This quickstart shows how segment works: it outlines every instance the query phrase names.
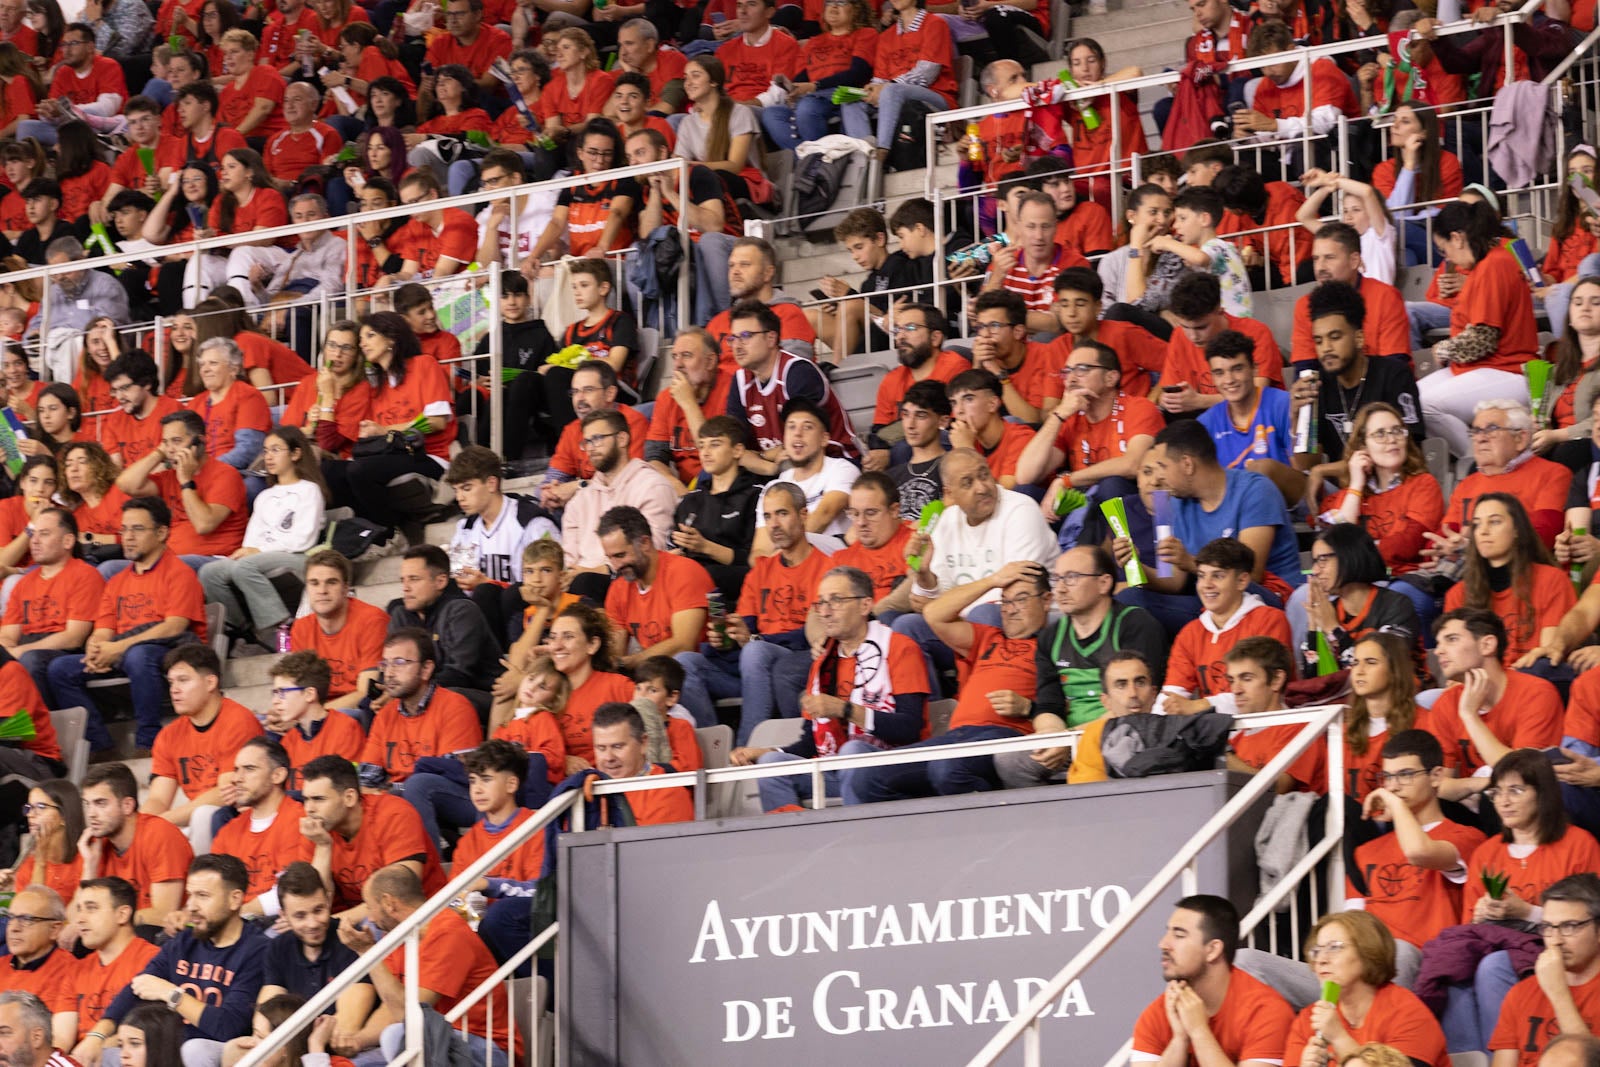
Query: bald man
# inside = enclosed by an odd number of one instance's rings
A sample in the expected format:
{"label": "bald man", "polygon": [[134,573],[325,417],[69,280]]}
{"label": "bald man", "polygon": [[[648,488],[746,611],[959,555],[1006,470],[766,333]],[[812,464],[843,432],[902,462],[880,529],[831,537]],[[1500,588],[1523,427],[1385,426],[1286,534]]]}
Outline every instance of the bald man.
{"label": "bald man", "polygon": [[1546,1047],[1538,1062],[1539,1067],[1600,1067],[1600,1039],[1592,1035],[1565,1034],[1557,1036]]}

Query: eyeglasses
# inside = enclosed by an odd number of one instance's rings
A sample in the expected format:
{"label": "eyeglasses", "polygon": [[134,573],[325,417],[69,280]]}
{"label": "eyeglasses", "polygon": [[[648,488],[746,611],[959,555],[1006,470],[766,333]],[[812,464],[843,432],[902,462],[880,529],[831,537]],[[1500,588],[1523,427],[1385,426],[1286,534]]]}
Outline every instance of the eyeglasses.
{"label": "eyeglasses", "polygon": [[576,387],[568,389],[569,396],[574,398],[594,393],[601,393],[605,390],[603,386],[595,385],[594,386]]}
{"label": "eyeglasses", "polygon": [[290,450],[288,447],[280,445],[274,445],[270,446],[265,446],[261,449],[263,454],[271,454],[276,455],[287,454]]}
{"label": "eyeglasses", "polygon": [[11,922],[20,924],[25,927],[29,927],[40,924],[55,923],[64,921],[50,916],[29,915],[12,912],[9,917]]}
{"label": "eyeglasses", "polygon": [[845,513],[846,517],[853,523],[859,523],[863,521],[872,522],[876,521],[887,513],[887,508],[870,508],[862,509],[846,508]]}
{"label": "eyeglasses", "polygon": [[48,803],[27,803],[22,808],[23,815],[27,815],[48,810],[58,811],[62,810],[61,806]]}
{"label": "eyeglasses", "polygon": [[1513,799],[1521,799],[1532,791],[1532,787],[1525,784],[1520,784],[1504,787],[1492,787],[1485,790],[1483,794],[1491,803],[1496,802],[1502,797]]}
{"label": "eyeglasses", "polygon": [[1480,427],[1471,427],[1468,431],[1469,437],[1475,440],[1486,438],[1493,434],[1500,432],[1510,432],[1511,428],[1507,426],[1495,425]]}
{"label": "eyeglasses", "polygon": [[1010,599],[1002,598],[998,601],[1001,610],[1020,611],[1024,609],[1028,603],[1041,598],[1044,594],[1036,593],[1020,594]]}
{"label": "eyeglasses", "polygon": [[324,348],[326,351],[339,353],[352,353],[356,352],[358,346],[354,343],[346,343],[330,341],[325,341]]}
{"label": "eyeglasses", "polygon": [[418,664],[419,660],[404,657],[392,659],[383,659],[378,662],[378,668],[382,671],[387,671],[391,669],[403,669]]}
{"label": "eyeglasses", "polygon": [[121,526],[120,533],[123,537],[141,535],[148,532],[152,532],[157,527],[142,525]]}
{"label": "eyeglasses", "polygon": [[1427,775],[1427,771],[1419,769],[1409,769],[1404,771],[1394,772],[1382,772],[1379,776],[1380,783],[1387,785],[1403,785],[1420,776]]}
{"label": "eyeglasses", "polygon": [[515,176],[507,172],[492,174],[480,174],[480,184],[497,185],[508,180],[515,180]]}
{"label": "eyeglasses", "polygon": [[1050,580],[1051,585],[1058,588],[1081,581],[1100,577],[1103,575],[1080,572],[1070,571],[1057,575],[1051,575]]}
{"label": "eyeglasses", "polygon": [[769,330],[750,331],[746,331],[732,332],[725,335],[725,339],[736,346],[748,344],[753,338],[774,332]]}
{"label": "eyeglasses", "polygon": [[1311,564],[1313,569],[1335,562],[1337,559],[1337,555],[1330,553],[1324,553],[1311,555]]}
{"label": "eyeglasses", "polygon": [[823,613],[831,613],[848,603],[870,598],[863,596],[834,596],[836,597],[820,598],[814,602],[815,609]]}
{"label": "eyeglasses", "polygon": [[1342,941],[1335,941],[1320,945],[1315,945],[1310,947],[1307,952],[1308,960],[1314,961],[1325,956],[1331,956],[1342,951],[1347,947],[1347,943]]}
{"label": "eyeglasses", "polygon": [[976,323],[974,328],[976,332],[980,334],[989,333],[999,333],[1005,330],[1012,328],[1012,324],[1004,321],[993,321],[989,322],[982,322]]}
{"label": "eyeglasses", "polygon": [[1061,376],[1065,378],[1084,376],[1092,372],[1111,369],[1096,363],[1090,364],[1078,364],[1067,366],[1062,369]]}
{"label": "eyeglasses", "polygon": [[615,431],[609,433],[592,435],[581,439],[580,443],[581,447],[587,450],[591,450],[598,447],[608,440],[617,436],[622,431]]}
{"label": "eyeglasses", "polygon": [[613,150],[593,149],[585,148],[581,150],[580,154],[592,159],[611,159],[615,154]]}
{"label": "eyeglasses", "polygon": [[[308,687],[293,686],[295,687],[282,687],[270,689],[269,693],[272,699],[282,699],[293,693],[304,691]],[[395,662],[410,662],[408,661],[392,661]]]}
{"label": "eyeglasses", "polygon": [[1559,923],[1543,922],[1535,924],[1535,931],[1542,937],[1547,938],[1554,934],[1559,932],[1563,939],[1574,937],[1586,927],[1597,921],[1593,918],[1582,920],[1572,920]]}
{"label": "eyeglasses", "polygon": [[928,330],[926,325],[914,323],[902,323],[894,326],[891,332],[897,336],[904,336],[919,330]]}
{"label": "eyeglasses", "polygon": [[1395,440],[1407,436],[1408,431],[1402,427],[1387,427],[1389,428],[1372,429],[1366,430],[1365,437],[1369,440]]}

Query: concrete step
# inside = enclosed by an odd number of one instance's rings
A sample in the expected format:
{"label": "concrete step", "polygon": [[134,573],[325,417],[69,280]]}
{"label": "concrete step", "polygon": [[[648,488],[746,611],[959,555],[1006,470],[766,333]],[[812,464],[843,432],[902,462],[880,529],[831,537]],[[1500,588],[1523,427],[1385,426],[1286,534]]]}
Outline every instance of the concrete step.
{"label": "concrete step", "polygon": [[[263,715],[271,702],[270,692],[271,686],[270,681],[261,684],[229,686],[227,693],[228,696],[253,711],[259,716]],[[259,657],[263,660],[270,662],[277,657]]]}
{"label": "concrete step", "polygon": [[401,587],[398,580],[362,585],[357,588],[357,597],[365,602],[381,608],[386,608],[390,602],[401,595]]}

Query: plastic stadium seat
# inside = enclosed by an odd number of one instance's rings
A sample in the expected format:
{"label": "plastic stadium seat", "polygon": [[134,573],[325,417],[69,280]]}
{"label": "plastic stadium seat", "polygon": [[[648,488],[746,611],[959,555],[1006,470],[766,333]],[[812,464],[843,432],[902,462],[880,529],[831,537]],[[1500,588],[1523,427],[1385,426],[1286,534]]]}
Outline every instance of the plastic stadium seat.
{"label": "plastic stadium seat", "polygon": [[[806,722],[803,718],[774,718],[758,724],[752,731],[747,747],[760,748],[780,748],[788,746],[798,740]],[[757,780],[746,780],[736,783],[737,793],[730,814],[761,814],[761,807]]]}
{"label": "plastic stadium seat", "polygon": [[[735,734],[730,726],[720,725],[695,730],[703,760],[704,768],[708,770],[728,767]],[[705,813],[707,819],[723,818],[736,812],[738,783],[723,783],[708,786]]]}

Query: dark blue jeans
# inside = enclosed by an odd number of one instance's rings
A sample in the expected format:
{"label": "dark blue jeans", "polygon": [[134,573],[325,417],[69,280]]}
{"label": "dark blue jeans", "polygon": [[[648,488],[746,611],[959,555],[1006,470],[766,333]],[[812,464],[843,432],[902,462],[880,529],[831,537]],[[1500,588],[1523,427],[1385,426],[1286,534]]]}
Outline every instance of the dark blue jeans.
{"label": "dark blue jeans", "polygon": [[[992,756],[984,755],[868,768],[855,772],[855,791],[864,804],[891,800],[990,791],[1002,789]],[[1019,731],[1006,727],[989,725],[974,725],[955,728],[942,735],[904,747],[919,748],[1017,736]]]}
{"label": "dark blue jeans", "polygon": [[174,646],[196,640],[191,632],[177,638],[137,643],[127,650],[118,669],[103,675],[87,674],[83,668],[83,655],[75,654],[57,658],[49,664],[48,675],[51,688],[60,707],[82,706],[88,711],[86,733],[92,752],[113,748],[113,742],[97,704],[86,687],[87,682],[99,677],[126,677],[130,683],[131,697],[137,721],[136,746],[150,749],[160,731],[162,716],[168,701],[168,687],[162,668],[163,659]]}

